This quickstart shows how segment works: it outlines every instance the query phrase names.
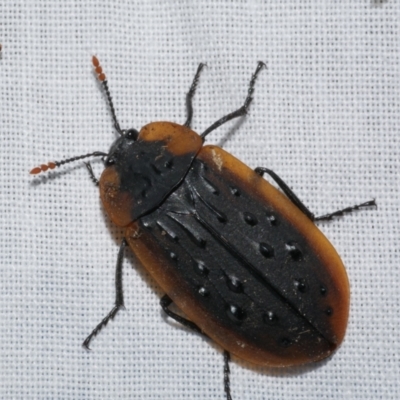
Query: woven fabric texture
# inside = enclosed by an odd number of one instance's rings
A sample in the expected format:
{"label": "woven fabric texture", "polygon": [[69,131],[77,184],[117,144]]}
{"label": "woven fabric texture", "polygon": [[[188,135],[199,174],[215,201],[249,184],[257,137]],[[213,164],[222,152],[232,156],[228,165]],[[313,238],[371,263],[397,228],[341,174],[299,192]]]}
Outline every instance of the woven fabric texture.
{"label": "woven fabric texture", "polygon": [[[0,60],[0,237],[0,399],[224,399],[222,349],[165,318],[159,307],[160,289],[128,250],[125,258],[123,276],[126,308],[93,341],[89,353],[80,344],[113,305],[116,256],[123,232],[112,224],[100,205],[99,195],[81,161],[34,179],[27,173],[35,165],[96,151],[107,151],[116,136],[104,96],[91,68],[91,54],[96,54],[105,69],[121,126],[138,128],[154,120],[185,122],[185,96],[199,62],[206,62],[195,98],[193,128],[199,132],[241,105],[247,93],[249,79],[260,59],[269,65],[258,77],[250,112],[245,118],[226,124],[208,136],[207,142],[220,145],[252,167],[265,166],[278,173],[317,216],[375,198],[380,208],[360,211],[319,225],[344,260],[351,284],[351,314],[346,338],[340,349],[329,360],[308,366],[280,370],[253,366],[233,357],[231,365],[231,383],[233,399],[319,399],[400,399],[400,281],[399,258],[400,226],[400,130],[400,2],[364,0],[166,1],[109,1],[3,1],[0,5],[0,42],[3,48]],[[101,175],[102,162],[93,161],[94,174]]]}

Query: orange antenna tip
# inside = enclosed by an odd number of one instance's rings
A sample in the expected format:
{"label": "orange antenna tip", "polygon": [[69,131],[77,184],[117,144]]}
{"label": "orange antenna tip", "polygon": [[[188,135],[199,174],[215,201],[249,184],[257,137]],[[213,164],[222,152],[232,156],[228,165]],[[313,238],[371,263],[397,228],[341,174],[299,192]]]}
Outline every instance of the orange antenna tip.
{"label": "orange antenna tip", "polygon": [[39,172],[43,172],[42,171],[40,167],[37,167],[33,168],[30,172],[30,174],[35,175],[41,173]]}
{"label": "orange antenna tip", "polygon": [[96,56],[93,56],[92,59],[92,63],[94,67],[99,80],[102,82],[106,81],[106,77],[104,73],[103,72],[102,68],[98,59]]}
{"label": "orange antenna tip", "polygon": [[92,59],[92,63],[95,68],[97,68],[100,64],[100,63],[97,57],[95,56],[93,56]]}
{"label": "orange antenna tip", "polygon": [[95,152],[78,156],[60,161],[48,162],[47,164],[43,164],[38,167],[33,168],[30,172],[30,174],[35,175],[40,173],[43,172],[54,169],[68,163],[76,161],[84,158],[91,157],[102,157],[107,156],[107,153],[97,151]]}
{"label": "orange antenna tip", "polygon": [[47,170],[56,168],[56,163],[52,162],[47,163],[49,164],[43,164],[38,167],[33,168],[30,172],[30,174],[36,175],[42,172],[46,172]]}

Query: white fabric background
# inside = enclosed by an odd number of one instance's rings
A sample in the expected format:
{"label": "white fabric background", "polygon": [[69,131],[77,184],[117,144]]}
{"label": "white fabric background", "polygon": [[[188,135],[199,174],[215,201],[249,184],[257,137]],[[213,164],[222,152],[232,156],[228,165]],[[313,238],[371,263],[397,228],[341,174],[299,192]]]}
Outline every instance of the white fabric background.
{"label": "white fabric background", "polygon": [[[114,303],[114,268],[122,233],[105,217],[95,189],[81,161],[50,175],[32,180],[27,171],[40,163],[108,149],[115,137],[108,109],[92,71],[90,54],[97,54],[106,70],[121,126],[139,128],[150,121],[169,120],[183,123],[185,116],[184,98],[199,61],[207,62],[195,100],[194,128],[200,132],[220,117],[241,105],[246,94],[248,81],[259,59],[269,63],[257,81],[254,101],[248,118],[228,124],[209,136],[208,142],[220,144],[252,167],[267,166],[284,178],[311,210],[321,214],[376,197],[380,209],[362,211],[320,226],[344,259],[352,286],[351,315],[345,342],[333,358],[315,365],[284,370],[254,367],[236,359],[230,364],[233,399],[400,399],[400,368],[399,175],[400,81],[399,54],[400,2],[363,0],[167,1],[6,1],[0,3],[0,43],[4,44],[0,67],[0,165],[0,319],[0,397],[4,399],[224,399],[221,348],[164,319],[158,304],[162,293],[130,254],[123,263],[126,308],[92,343],[92,353],[84,352],[81,343]],[[100,161],[93,165],[98,176],[103,168]]]}

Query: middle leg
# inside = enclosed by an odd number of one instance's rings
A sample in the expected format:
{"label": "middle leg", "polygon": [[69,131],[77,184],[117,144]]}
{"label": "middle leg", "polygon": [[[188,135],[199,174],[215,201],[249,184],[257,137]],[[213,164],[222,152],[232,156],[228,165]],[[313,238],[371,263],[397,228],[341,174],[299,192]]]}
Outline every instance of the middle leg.
{"label": "middle leg", "polygon": [[297,196],[289,187],[276,173],[269,169],[262,167],[256,167],[255,172],[262,177],[265,172],[272,177],[281,189],[286,195],[307,217],[314,222],[326,220],[331,220],[337,216],[342,216],[353,211],[361,209],[367,207],[373,206],[377,207],[375,200],[371,200],[354,206],[349,207],[330,213],[317,217],[311,212]]}

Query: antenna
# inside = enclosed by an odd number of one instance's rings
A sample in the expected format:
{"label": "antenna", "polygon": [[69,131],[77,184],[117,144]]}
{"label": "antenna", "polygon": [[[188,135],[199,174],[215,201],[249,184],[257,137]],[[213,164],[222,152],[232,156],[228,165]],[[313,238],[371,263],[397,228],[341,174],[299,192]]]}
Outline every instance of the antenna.
{"label": "antenna", "polygon": [[40,165],[40,166],[33,168],[30,172],[30,174],[35,175],[39,174],[40,173],[45,172],[50,169],[56,169],[54,168],[59,167],[62,165],[78,160],[92,156],[95,157],[107,156],[107,153],[97,151],[97,152],[90,153],[85,155],[78,156],[60,161],[48,162],[50,163]]}
{"label": "antenna", "polygon": [[106,96],[111,112],[114,123],[114,126],[117,131],[120,135],[123,135],[123,133],[118,122],[116,115],[115,110],[110,92],[108,86],[106,75],[105,75],[98,59],[96,56],[92,56],[92,63],[98,78],[104,89]]}

